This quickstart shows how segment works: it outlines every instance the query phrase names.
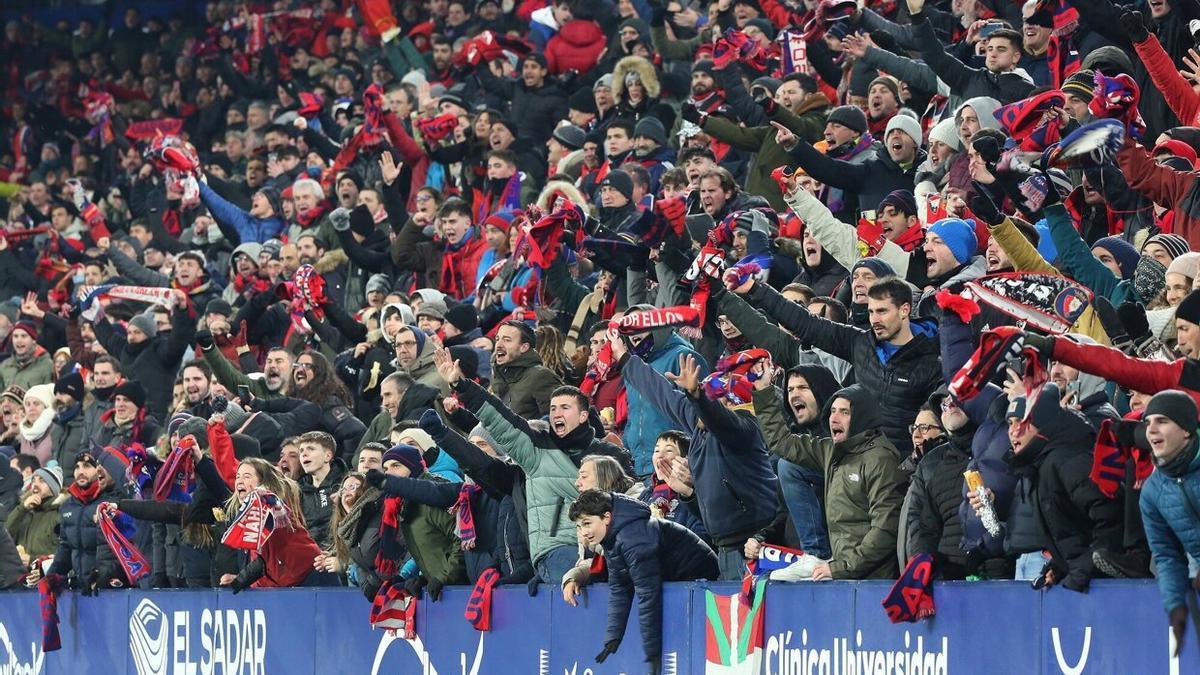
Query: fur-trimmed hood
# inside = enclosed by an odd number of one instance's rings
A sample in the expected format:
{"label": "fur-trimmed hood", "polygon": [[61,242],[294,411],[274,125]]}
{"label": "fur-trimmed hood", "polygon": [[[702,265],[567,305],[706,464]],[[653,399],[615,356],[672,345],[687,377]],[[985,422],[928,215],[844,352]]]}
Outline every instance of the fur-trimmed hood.
{"label": "fur-trimmed hood", "polygon": [[565,180],[550,180],[539,194],[536,203],[544,213],[550,213],[552,209],[552,203],[556,195],[560,194],[575,204],[587,208],[590,202],[575,185]]}
{"label": "fur-trimmed hood", "polygon": [[345,264],[349,263],[348,256],[341,248],[326,252],[313,266],[318,273],[325,274],[332,271]]}
{"label": "fur-trimmed hood", "polygon": [[627,74],[634,73],[638,75],[646,89],[648,98],[657,99],[661,92],[661,86],[654,65],[642,56],[628,56],[619,60],[613,71],[613,94],[615,99],[619,101],[624,99],[625,89],[625,78]]}

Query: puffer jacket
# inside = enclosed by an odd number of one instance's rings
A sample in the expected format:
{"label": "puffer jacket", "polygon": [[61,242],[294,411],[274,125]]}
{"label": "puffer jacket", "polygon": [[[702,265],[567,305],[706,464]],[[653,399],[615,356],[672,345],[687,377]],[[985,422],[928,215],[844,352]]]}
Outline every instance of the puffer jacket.
{"label": "puffer jacket", "polygon": [[534,349],[530,349],[524,353],[517,356],[507,363],[494,365],[491,389],[501,402],[516,414],[529,419],[535,419],[545,416],[549,411],[550,394],[562,383],[557,376],[542,364],[541,355]]}
{"label": "puffer jacket", "polygon": [[1192,592],[1187,556],[1200,557],[1200,486],[1200,456],[1197,452],[1197,441],[1194,437],[1184,452],[1190,452],[1195,456],[1182,475],[1170,477],[1160,469],[1153,472],[1143,485],[1140,500],[1140,507],[1147,536],[1156,566],[1156,576],[1164,607],[1168,612],[1185,603],[1186,596]]}
{"label": "puffer jacket", "polygon": [[333,503],[347,469],[346,465],[340,457],[335,456],[330,465],[328,473],[320,485],[315,485],[311,476],[306,473],[299,478],[301,508],[310,535],[315,542],[324,549],[329,549],[332,544],[332,536],[329,528],[334,509]]}
{"label": "puffer jacket", "polygon": [[602,543],[608,574],[610,596],[604,643],[623,639],[634,595],[638,596],[639,622],[646,659],[659,658],[662,652],[662,582],[669,581],[713,580],[718,577],[717,557],[710,547],[687,528],[671,521],[652,518],[647,505],[623,495],[611,492],[613,503],[610,525]]}
{"label": "puffer jacket", "polygon": [[883,417],[874,395],[877,390],[860,384],[837,391],[821,413],[826,417],[833,401],[841,397],[851,402],[851,419],[846,441],[835,442],[831,439],[790,434],[779,393],[773,388],[754,391],[753,401],[771,451],[787,460],[822,472],[825,480],[825,502],[830,542],[833,554],[829,564],[834,579],[892,579],[899,573],[895,552],[900,513],[908,480],[900,465],[901,458],[896,449],[880,431]]}
{"label": "puffer jacket", "polygon": [[693,476],[695,493],[702,519],[714,544],[720,547],[740,546],[750,537],[773,521],[777,511],[777,478],[773,471],[763,435],[753,413],[743,410],[733,411],[706,397],[693,398],[676,389],[658,370],[630,354],[622,360],[622,373],[630,401],[637,394],[642,403],[666,416],[667,428],[680,429],[692,435],[692,443],[688,450],[688,463]]}
{"label": "puffer jacket", "polygon": [[65,423],[61,421],[62,413],[55,417],[55,423],[51,428],[51,436],[52,456],[59,464],[63,472],[68,475],[73,469],[77,453],[84,448],[85,430],[85,420],[83,408],[79,406]]}
{"label": "puffer jacket", "polygon": [[935,327],[923,322],[912,321],[913,338],[883,361],[885,353],[871,331],[837,323],[809,314],[805,308],[787,300],[766,284],[756,283],[746,297],[750,302],[776,318],[780,327],[789,331],[798,339],[850,363],[854,369],[856,382],[875,395],[879,406],[882,432],[901,453],[907,454],[911,449],[911,437],[906,430],[919,408],[943,381],[939,356],[939,344]]}
{"label": "puffer jacket", "polygon": [[[462,406],[474,414],[510,457],[526,473],[525,492],[531,558],[535,564],[551,549],[560,546],[576,547],[575,525],[568,518],[569,506],[578,495],[575,485],[580,461],[588,454],[595,452],[612,455],[622,452],[610,444],[594,439],[594,432],[589,425],[581,425],[566,439],[557,439],[552,433],[536,431],[529,426],[528,420],[514,413],[493,396],[471,381],[460,380],[453,386]],[[616,457],[624,466],[629,461],[627,457]]]}
{"label": "puffer jacket", "polygon": [[171,318],[172,328],[169,334],[160,333],[154,337],[136,345],[129,343],[125,337],[116,333],[109,321],[98,321],[93,324],[97,339],[107,352],[120,360],[125,379],[139,382],[146,390],[146,410],[157,419],[166,419],[172,396],[173,383],[184,353],[191,344],[195,335],[197,323],[187,310],[175,310]]}
{"label": "puffer jacket", "polygon": [[[630,386],[626,391],[628,411],[626,426],[622,434],[622,442],[633,457],[635,471],[638,477],[644,477],[653,472],[652,458],[653,448],[659,434],[672,427],[666,415],[648,402],[644,393]],[[702,377],[706,375],[708,368],[700,356],[684,339],[666,328],[652,331],[653,346],[645,361],[655,372],[663,375],[667,373],[678,374],[680,356],[690,354],[699,362]]]}
{"label": "puffer jacket", "polygon": [[[446,585],[465,583],[466,579],[463,551],[455,531],[455,518],[444,507],[431,505],[411,498],[405,498],[401,514],[401,531],[410,552],[426,579],[434,579]],[[410,478],[386,476],[381,487],[385,495],[405,495],[413,485],[423,483],[453,485],[427,471],[418,476]]]}
{"label": "puffer jacket", "polygon": [[73,575],[77,580],[83,581],[94,571],[100,572],[101,586],[107,586],[109,580],[124,580],[124,574],[93,519],[101,502],[120,500],[121,495],[111,487],[101,491],[94,500],[85,504],[73,495],[60,505],[59,542],[49,574]]}
{"label": "puffer jacket", "polygon": [[907,522],[903,524],[907,532],[905,561],[918,553],[929,553],[935,558],[937,575],[943,579],[964,579],[968,573],[966,568],[967,556],[960,546],[964,533],[959,513],[962,502],[963,472],[967,466],[974,427],[970,426],[951,435],[950,440],[929,451],[920,461],[913,475],[906,499],[909,503]]}
{"label": "puffer jacket", "polygon": [[1038,421],[1039,435],[1018,453],[1009,453],[1008,462],[1016,467],[1030,467],[1035,472],[1031,493],[1037,524],[1052,555],[1050,563],[1060,581],[1069,589],[1085,591],[1094,572],[1092,553],[1103,550],[1122,551],[1123,489],[1115,500],[1105,497],[1090,477],[1095,434],[1085,417],[1076,411],[1058,407],[1058,387],[1049,382],[1039,397],[1037,407],[1050,407],[1054,412],[1043,416],[1036,409],[1031,417]]}

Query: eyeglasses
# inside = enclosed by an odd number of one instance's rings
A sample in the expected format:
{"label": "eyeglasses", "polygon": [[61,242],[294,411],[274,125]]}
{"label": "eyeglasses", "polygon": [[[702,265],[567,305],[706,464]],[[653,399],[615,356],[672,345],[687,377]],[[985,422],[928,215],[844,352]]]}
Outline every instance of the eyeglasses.
{"label": "eyeglasses", "polygon": [[908,426],[909,435],[916,434],[927,435],[933,432],[941,432],[942,430],[940,426],[929,424],[916,424]]}
{"label": "eyeglasses", "polygon": [[312,370],[314,369],[314,364],[308,363],[297,362],[292,365],[293,370],[299,369]]}
{"label": "eyeglasses", "polygon": [[415,197],[415,201],[420,202],[431,201],[435,198],[433,196],[426,194],[419,194]]}

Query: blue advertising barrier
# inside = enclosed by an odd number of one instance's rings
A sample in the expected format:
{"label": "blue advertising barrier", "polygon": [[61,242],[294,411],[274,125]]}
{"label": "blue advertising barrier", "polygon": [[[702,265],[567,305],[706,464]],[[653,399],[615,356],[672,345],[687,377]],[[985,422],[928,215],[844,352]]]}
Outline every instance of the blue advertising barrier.
{"label": "blue advertising barrier", "polygon": [[[602,647],[608,597],[605,585],[590,587],[585,604],[571,608],[550,588],[531,598],[523,587],[495,591],[491,632],[475,632],[462,615],[471,591],[464,587],[446,589],[440,602],[421,601],[417,618],[417,638],[409,642],[369,628],[367,601],[354,589],[302,589],[259,591],[106,591],[94,599],[65,593],[58,604],[63,649],[43,655],[38,596],[29,592],[0,593],[0,674],[22,675],[42,673],[102,673],[211,675],[318,674],[336,673],[450,675],[510,674],[605,675],[645,673],[635,605],[621,648],[602,665],[593,660]],[[1058,589],[1038,593],[1019,582],[949,583],[936,587],[937,616],[918,624],[890,624],[880,604],[890,585],[884,582],[771,584],[766,595],[762,673],[766,675],[919,675],[1039,673],[1044,674],[1124,673],[1177,675],[1200,672],[1200,631],[1190,628],[1181,658],[1172,659],[1169,629],[1153,582],[1097,581],[1086,595]],[[669,584],[664,590],[663,675],[705,672],[705,584]],[[713,584],[715,592],[735,594],[737,585]]]}

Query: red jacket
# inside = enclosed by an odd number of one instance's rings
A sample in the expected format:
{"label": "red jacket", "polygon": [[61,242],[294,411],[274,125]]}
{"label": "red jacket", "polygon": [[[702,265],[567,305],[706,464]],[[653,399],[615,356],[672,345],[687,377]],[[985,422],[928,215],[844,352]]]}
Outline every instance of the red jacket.
{"label": "red jacket", "polygon": [[474,295],[477,271],[481,257],[488,247],[480,232],[481,228],[477,227],[469,233],[471,240],[461,243],[459,250],[453,250],[447,245],[442,258],[441,274],[438,290],[458,300]]}
{"label": "red jacket", "polygon": [[546,45],[544,54],[547,60],[549,72],[553,75],[560,75],[572,69],[584,74],[594,66],[606,46],[605,34],[598,24],[589,20],[572,20],[563,25],[558,32]]}
{"label": "red jacket", "polygon": [[1182,358],[1172,362],[1131,357],[1114,348],[1098,345],[1081,344],[1065,339],[1056,339],[1054,343],[1053,360],[1114,382],[1119,385],[1143,393],[1155,393],[1167,389],[1178,389],[1184,391],[1200,404],[1200,361]]}
{"label": "red jacket", "polygon": [[1200,95],[1195,92],[1190,84],[1179,72],[1171,57],[1167,54],[1154,34],[1150,33],[1145,41],[1134,45],[1137,54],[1141,58],[1155,85],[1161,92],[1170,110],[1176,115],[1183,125],[1194,126],[1200,123]]}
{"label": "red jacket", "polygon": [[[265,564],[265,574],[252,585],[256,588],[275,588],[299,586],[313,570],[313,561],[322,552],[305,529],[300,527],[292,529],[280,525],[265,544],[262,553]],[[251,559],[257,556],[252,551]]]}
{"label": "red jacket", "polygon": [[1154,202],[1171,210],[1173,214],[1172,228],[1174,233],[1186,238],[1191,250],[1200,250],[1200,203],[1192,204],[1193,200],[1200,199],[1200,194],[1193,195],[1196,185],[1196,174],[1177,170],[1157,164],[1146,150],[1127,139],[1124,147],[1117,155],[1118,165],[1125,177],[1130,188],[1141,193]]}
{"label": "red jacket", "polygon": [[[388,111],[383,118],[390,138],[399,156],[398,161],[403,161],[411,170],[410,187],[408,193],[408,201],[406,205],[410,213],[416,210],[415,201],[419,189],[425,185],[430,159],[423,149],[406,131],[402,123],[394,112]],[[396,222],[403,222],[403,215],[395,214]]]}

